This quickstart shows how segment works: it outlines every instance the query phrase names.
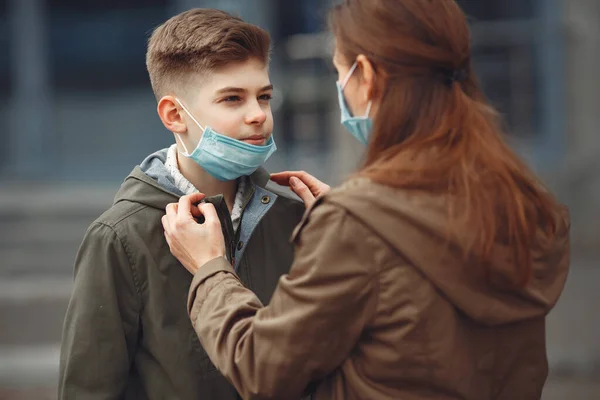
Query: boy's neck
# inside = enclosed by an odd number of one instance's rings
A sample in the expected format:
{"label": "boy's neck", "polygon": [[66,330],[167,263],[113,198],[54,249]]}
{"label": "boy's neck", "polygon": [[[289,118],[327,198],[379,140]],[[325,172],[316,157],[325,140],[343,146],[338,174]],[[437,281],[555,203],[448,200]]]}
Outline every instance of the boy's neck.
{"label": "boy's neck", "polygon": [[229,210],[231,212],[234,204],[237,188],[237,180],[227,181],[220,181],[213,177],[205,171],[196,163],[192,160],[185,157],[181,157],[178,151],[177,153],[177,161],[178,167],[182,175],[197,189],[208,197],[222,194]]}

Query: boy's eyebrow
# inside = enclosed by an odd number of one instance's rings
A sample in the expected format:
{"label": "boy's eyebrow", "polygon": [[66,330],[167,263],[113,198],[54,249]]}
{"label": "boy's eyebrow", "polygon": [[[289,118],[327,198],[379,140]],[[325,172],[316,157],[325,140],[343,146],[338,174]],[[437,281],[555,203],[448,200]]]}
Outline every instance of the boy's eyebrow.
{"label": "boy's eyebrow", "polygon": [[[247,90],[243,88],[233,87],[226,87],[216,91],[216,94],[233,93],[243,93],[247,92]],[[273,84],[270,84],[259,89],[259,92],[265,91],[274,89],[273,88]]]}

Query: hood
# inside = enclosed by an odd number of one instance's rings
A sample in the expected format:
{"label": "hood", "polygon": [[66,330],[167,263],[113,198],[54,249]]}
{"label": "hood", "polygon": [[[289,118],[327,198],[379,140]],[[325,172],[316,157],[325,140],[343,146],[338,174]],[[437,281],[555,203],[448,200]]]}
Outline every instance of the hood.
{"label": "hood", "polygon": [[[114,200],[115,203],[126,200],[143,204],[150,207],[164,210],[169,203],[177,202],[183,194],[176,186],[172,177],[165,166],[168,149],[163,149],[150,155],[138,166],[136,166],[122,184]],[[249,177],[252,183],[261,187],[265,187],[270,179],[269,173],[262,168],[260,168]],[[206,200],[215,203],[220,203],[223,196],[213,196]]]}
{"label": "hood", "polygon": [[142,204],[154,208],[161,209],[165,209],[166,205],[173,202],[177,202],[183,194],[176,186],[173,179],[168,172],[165,165],[167,150],[166,148],[148,156],[139,166],[136,166],[122,184],[115,198],[115,203],[126,200]]}
{"label": "hood", "polygon": [[[556,215],[558,226],[557,233],[550,238],[539,229],[533,248],[533,272],[531,280],[525,288],[517,290],[503,290],[489,283],[483,266],[469,264],[462,256],[460,238],[449,241],[444,234],[447,229],[446,203],[443,198],[415,192],[392,188],[374,183],[366,179],[354,179],[332,193],[328,198],[343,207],[397,250],[407,261],[421,272],[453,304],[472,319],[486,325],[501,325],[546,315],[556,303],[565,284],[570,260],[569,233],[569,216],[565,206]],[[511,262],[511,254],[506,247],[499,245],[493,251],[492,262],[499,268]]]}

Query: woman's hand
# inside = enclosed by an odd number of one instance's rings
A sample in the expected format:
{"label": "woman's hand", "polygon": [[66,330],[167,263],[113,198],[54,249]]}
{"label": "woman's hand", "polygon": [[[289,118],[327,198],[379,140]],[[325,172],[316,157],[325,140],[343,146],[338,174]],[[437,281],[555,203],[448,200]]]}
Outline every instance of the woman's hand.
{"label": "woman's hand", "polygon": [[[212,260],[226,255],[224,239],[219,219],[213,204],[207,203],[196,204],[206,196],[201,192],[181,197],[178,203],[167,204],[166,215],[162,217],[162,223],[165,230],[165,236],[171,252],[184,266],[190,273],[195,274],[200,267]],[[204,223],[200,224],[194,219],[204,215]]]}
{"label": "woman's hand", "polygon": [[331,190],[330,186],[326,184],[309,174],[303,171],[287,171],[278,173],[271,174],[271,180],[282,186],[288,186],[302,199],[305,204],[306,208],[308,208],[313,204],[317,197],[321,196],[327,193]]}

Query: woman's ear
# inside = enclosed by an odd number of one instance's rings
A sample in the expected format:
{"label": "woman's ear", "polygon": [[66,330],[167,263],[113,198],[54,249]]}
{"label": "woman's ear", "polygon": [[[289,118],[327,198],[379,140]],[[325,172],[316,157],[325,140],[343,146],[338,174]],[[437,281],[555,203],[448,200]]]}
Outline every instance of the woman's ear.
{"label": "woman's ear", "polygon": [[370,61],[364,54],[358,55],[356,60],[358,64],[357,68],[360,74],[360,85],[364,87],[364,91],[365,97],[363,100],[366,102],[373,99],[375,96],[377,91],[376,82],[376,74],[373,65]]}

